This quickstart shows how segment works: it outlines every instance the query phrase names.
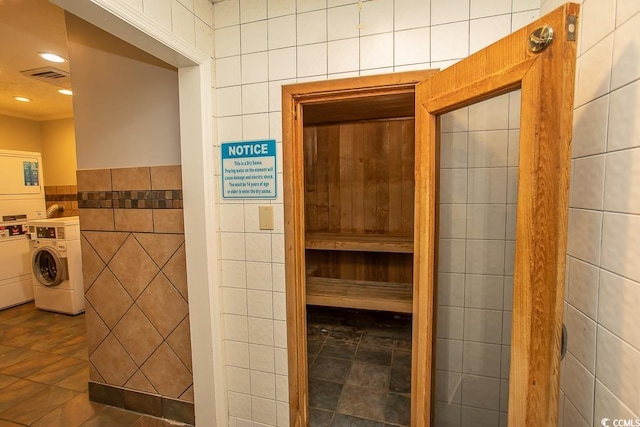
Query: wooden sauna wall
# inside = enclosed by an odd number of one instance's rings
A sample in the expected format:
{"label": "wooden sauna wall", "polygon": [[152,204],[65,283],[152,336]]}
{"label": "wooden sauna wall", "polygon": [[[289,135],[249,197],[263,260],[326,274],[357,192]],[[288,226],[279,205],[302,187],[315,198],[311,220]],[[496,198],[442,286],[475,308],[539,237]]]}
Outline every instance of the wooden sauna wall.
{"label": "wooden sauna wall", "polygon": [[[307,233],[366,234],[413,236],[414,196],[414,145],[415,131],[413,118],[400,118],[325,125],[305,126],[304,131],[305,186],[305,224]],[[363,280],[412,283],[412,254],[307,250],[307,263],[313,276]]]}

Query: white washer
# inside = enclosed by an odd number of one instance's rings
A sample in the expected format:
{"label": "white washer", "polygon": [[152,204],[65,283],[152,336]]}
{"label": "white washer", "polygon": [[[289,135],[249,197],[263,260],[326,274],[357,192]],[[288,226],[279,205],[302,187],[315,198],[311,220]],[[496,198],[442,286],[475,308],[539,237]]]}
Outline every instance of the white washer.
{"label": "white washer", "polygon": [[39,309],[74,315],[84,311],[84,287],[83,283],[79,220],[77,216],[29,221],[27,224],[30,240],[35,306]]}

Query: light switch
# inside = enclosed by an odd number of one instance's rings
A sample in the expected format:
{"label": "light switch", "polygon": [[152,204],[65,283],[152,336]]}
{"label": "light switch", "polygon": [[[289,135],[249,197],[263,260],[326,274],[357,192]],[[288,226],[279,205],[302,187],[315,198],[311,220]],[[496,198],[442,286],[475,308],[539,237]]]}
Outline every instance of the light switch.
{"label": "light switch", "polygon": [[274,230],[274,219],[273,206],[259,206],[259,226],[261,230]]}

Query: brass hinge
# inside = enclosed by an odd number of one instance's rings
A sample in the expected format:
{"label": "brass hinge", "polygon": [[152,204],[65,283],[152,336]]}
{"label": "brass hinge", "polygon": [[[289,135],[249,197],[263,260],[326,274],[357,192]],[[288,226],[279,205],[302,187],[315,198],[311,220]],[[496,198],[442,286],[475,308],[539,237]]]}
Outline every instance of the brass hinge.
{"label": "brass hinge", "polygon": [[568,15],[567,18],[566,24],[567,38],[568,41],[575,41],[576,39],[576,29],[577,17],[574,15]]}

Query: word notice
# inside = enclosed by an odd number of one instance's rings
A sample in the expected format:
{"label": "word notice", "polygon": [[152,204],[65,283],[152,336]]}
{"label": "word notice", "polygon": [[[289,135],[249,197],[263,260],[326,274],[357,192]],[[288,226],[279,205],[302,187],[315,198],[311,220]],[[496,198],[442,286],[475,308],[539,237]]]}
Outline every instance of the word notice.
{"label": "word notice", "polygon": [[223,199],[275,199],[277,195],[276,180],[277,176],[276,167],[276,140],[261,140],[259,141],[250,141],[222,143],[222,173]]}

